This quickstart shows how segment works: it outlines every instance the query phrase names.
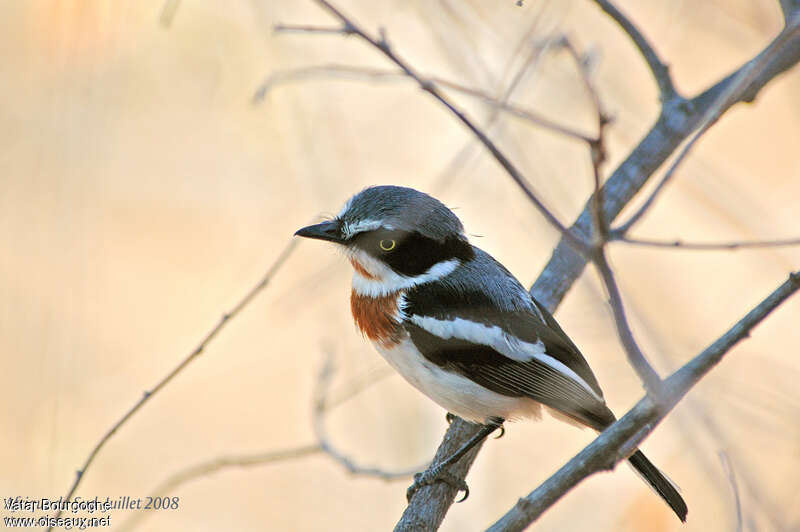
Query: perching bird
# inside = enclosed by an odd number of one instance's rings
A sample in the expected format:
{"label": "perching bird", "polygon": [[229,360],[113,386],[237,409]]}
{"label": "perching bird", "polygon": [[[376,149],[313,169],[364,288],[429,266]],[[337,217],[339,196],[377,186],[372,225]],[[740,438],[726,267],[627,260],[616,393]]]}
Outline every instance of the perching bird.
{"label": "perching bird", "polygon": [[[355,270],[352,283],[351,309],[356,325],[378,351],[408,382],[452,414],[483,426],[479,433],[454,454],[416,477],[408,496],[421,486],[440,480],[454,482],[445,469],[506,421],[539,416],[543,405],[559,419],[601,431],[616,421],[585,358],[551,315],[524,288],[508,270],[487,253],[469,243],[460,220],[440,201],[414,189],[395,186],[374,186],[366,189],[352,197],[333,220],[302,228],[295,235],[334,242],[342,247]],[[670,481],[647,459],[639,449],[627,459],[682,520],[686,520],[687,506]],[[456,485],[466,490],[463,480]]]}

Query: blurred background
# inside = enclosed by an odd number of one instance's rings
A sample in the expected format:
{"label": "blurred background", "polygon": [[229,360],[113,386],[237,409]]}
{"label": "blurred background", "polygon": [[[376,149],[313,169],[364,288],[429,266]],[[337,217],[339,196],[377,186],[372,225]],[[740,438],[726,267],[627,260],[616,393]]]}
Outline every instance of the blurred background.
{"label": "blurred background", "polygon": [[[270,86],[258,104],[252,98],[271,74],[330,63],[387,69],[387,62],[355,37],[272,32],[276,23],[329,25],[334,22],[312,2],[183,0],[169,25],[159,24],[163,1],[61,1],[0,3],[0,243],[0,357],[4,385],[0,390],[0,496],[56,497],[64,494],[94,443],[150,388],[182,359],[270,266],[298,227],[336,212],[347,198],[367,185],[389,183],[416,187],[440,198],[461,217],[473,239],[530,286],[559,238],[466,130],[411,82],[325,74]],[[349,315],[350,265],[328,245],[303,241],[270,285],[187,369],[112,438],[87,473],[77,496],[144,497],[177,470],[221,456],[293,449],[313,444],[312,397],[325,352],[336,357],[331,394],[348,395],[366,381],[374,383],[329,413],[326,424],[331,442],[360,464],[390,470],[414,468],[430,459],[446,427],[444,412],[386,369],[384,362],[356,333]],[[800,530],[799,299],[783,305],[696,388],[643,445],[646,453],[680,485],[691,511],[684,527],[626,466],[585,481],[538,521],[541,530],[731,530],[737,526],[736,497],[723,461],[734,471],[746,530]],[[593,58],[598,94],[615,121],[608,131],[609,173],[625,157],[658,115],[658,94],[644,63],[621,30],[588,0],[495,2],[341,0],[340,7],[371,31],[384,27],[394,48],[416,68],[501,97],[513,85],[510,101],[592,134],[592,107],[569,56],[547,48],[548,39],[564,33]],[[800,70],[771,82],[753,105],[737,105],[706,135],[633,235],[707,241],[797,237],[800,190]],[[180,510],[146,513],[136,530],[388,530],[402,514],[409,478],[391,482],[351,475],[328,456],[319,453],[258,467],[227,469],[176,487]],[[615,244],[610,251],[637,338],[664,376],[719,336],[800,264],[799,248],[709,252],[652,249]],[[619,0],[616,4],[639,25],[670,65],[679,90],[693,96],[764,48],[783,25],[777,0],[674,2]],[[510,424],[503,439],[487,442],[468,478],[471,498],[452,507],[441,530],[477,530],[486,527],[588,443],[594,435],[545,417],[541,422]],[[452,93],[520,167],[561,220],[571,224],[591,190],[591,166],[585,146]],[[590,360],[613,410],[622,414],[643,392],[616,338],[602,287],[589,269],[568,294],[555,316]],[[136,512],[114,511],[111,528],[120,529]]]}

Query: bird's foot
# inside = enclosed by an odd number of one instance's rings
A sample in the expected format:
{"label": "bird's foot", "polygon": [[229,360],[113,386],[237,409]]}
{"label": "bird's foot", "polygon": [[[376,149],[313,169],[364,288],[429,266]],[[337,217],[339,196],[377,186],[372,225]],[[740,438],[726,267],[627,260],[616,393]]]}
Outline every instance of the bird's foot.
{"label": "bird's foot", "polygon": [[443,482],[455,488],[459,491],[464,491],[463,497],[455,502],[463,502],[469,495],[469,488],[464,480],[447,471],[440,466],[436,465],[430,467],[424,472],[415,474],[413,483],[407,490],[407,500],[410,502],[415,493],[422,487],[426,485],[430,485],[436,482]]}

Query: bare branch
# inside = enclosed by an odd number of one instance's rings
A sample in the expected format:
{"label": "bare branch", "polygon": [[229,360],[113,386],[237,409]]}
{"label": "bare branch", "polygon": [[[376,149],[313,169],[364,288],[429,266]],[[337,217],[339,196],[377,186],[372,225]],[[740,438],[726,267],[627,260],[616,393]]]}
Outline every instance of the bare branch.
{"label": "bare branch", "polygon": [[[321,77],[329,79],[333,76],[339,76],[343,75],[363,78],[372,81],[388,81],[410,79],[402,70],[391,70],[345,65],[329,64],[277,71],[272,74],[258,87],[253,96],[253,102],[257,104],[263,100],[269,91],[277,85],[285,83],[300,81]],[[593,138],[579,131],[551,120],[539,114],[516,105],[498,99],[485,92],[435,76],[425,77],[433,83],[479,100],[495,108],[536,125],[571,138],[589,143],[594,142]]]}
{"label": "bare branch", "polygon": [[668,66],[660,59],[654,48],[634,24],[611,2],[607,0],[594,0],[597,5],[616,22],[628,35],[636,46],[647,63],[650,70],[658,86],[660,94],[660,98],[663,103],[674,98],[679,97],[672,81]]}
{"label": "bare branch", "polygon": [[625,349],[629,361],[643,382],[647,392],[658,397],[662,394],[662,381],[650,364],[636,342],[626,316],[621,296],[612,271],[606,258],[604,249],[601,245],[596,251],[593,257],[593,261],[609,293],[609,300],[613,313],[618,335]]}
{"label": "bare branch", "polygon": [[548,222],[561,233],[563,241],[568,242],[580,255],[588,252],[586,243],[580,238],[569,232],[535,194],[527,180],[516,167],[481,129],[438,90],[432,81],[421,77],[410,65],[393,52],[383,30],[377,39],[368,34],[327,0],[315,0],[323,7],[342,22],[344,26],[351,29],[353,34],[357,35],[382,53],[411,78],[415,80],[422,90],[428,93],[448,109],[463,124],[476,136],[508,174],[513,179]]}
{"label": "bare branch", "polygon": [[698,382],[715,366],[730,349],[743,339],[749,336],[750,332],[774,310],[800,288],[800,271],[790,275],[788,279],[716,341],[664,381],[663,394],[658,403],[649,394],[640,400],[628,413],[603,432],[592,442],[546,481],[527,496],[521,499],[500,519],[487,530],[491,532],[522,531],[539,517],[542,513],[582,480],[593,473],[613,469],[617,462],[626,457],[618,450],[638,447],[641,442],[685,395]]}
{"label": "bare branch", "polygon": [[731,488],[732,493],[734,498],[736,514],[736,521],[737,523],[736,532],[743,532],[743,518],[740,494],[740,492],[734,469],[729,456],[724,450],[720,450],[718,454],[722,465]]}
{"label": "bare branch", "polygon": [[[419,532],[433,530],[437,530],[443,520],[457,493],[458,489],[444,482],[438,482],[423,486],[418,490],[405,510],[401,518],[395,527],[394,532]],[[441,462],[454,453],[480,430],[481,426],[467,422],[456,417],[451,424],[446,433],[442,442],[437,450],[433,463]],[[480,442],[457,462],[448,468],[448,472],[461,480],[465,477],[484,442]]]}
{"label": "bare branch", "polygon": [[[603,198],[603,211],[606,220],[612,221],[647,182],[652,175],[695,129],[703,125],[702,117],[720,102],[724,102],[717,112],[719,116],[736,103],[744,101],[752,101],[763,87],[778,75],[792,67],[800,60],[800,38],[796,31],[800,19],[796,15],[793,23],[778,35],[766,48],[736,71],[691,100],[674,99],[664,103],[660,116],[650,130],[608,179],[604,185]],[[587,261],[586,256],[577,253],[567,241],[561,241],[558,245],[530,291],[546,307],[554,309],[583,270]],[[589,235],[592,223],[591,206],[594,199],[590,197],[581,214],[571,228],[575,235]],[[739,73],[750,65],[763,63],[767,65],[741,89],[734,91],[735,98],[728,98],[724,95],[732,85],[745,82],[744,78],[737,78]]]}
{"label": "bare branch", "polygon": [[[249,468],[306,457],[312,455],[321,453],[322,449],[319,444],[309,444],[309,445],[294,447],[282,450],[248,454],[225,455],[187,467],[172,474],[151,493],[152,498],[173,493],[177,488],[191,481],[206,477],[226,469],[235,468]],[[138,526],[145,518],[154,513],[141,511],[132,513],[130,517],[120,525],[118,531],[129,531]]]}
{"label": "bare branch", "polygon": [[348,27],[346,23],[342,26],[338,27],[310,26],[312,25],[294,25],[276,24],[273,28],[274,33],[312,33],[329,34],[350,35],[354,33],[353,28]]}
{"label": "bare branch", "polygon": [[594,182],[593,200],[589,206],[594,221],[593,242],[595,249],[591,257],[609,294],[609,300],[613,313],[618,335],[625,350],[629,361],[641,379],[648,393],[660,395],[661,379],[652,367],[636,342],[626,316],[621,295],[605,253],[605,246],[608,240],[608,233],[602,210],[602,187],[601,166],[605,160],[605,132],[609,119],[604,111],[599,94],[592,81],[590,72],[584,60],[573,45],[568,39],[563,39],[562,44],[568,51],[578,67],[586,89],[592,101],[597,119],[598,136],[590,145]]}
{"label": "bare branch", "polygon": [[718,119],[731,102],[735,101],[752,81],[766,69],[774,55],[779,50],[782,43],[796,35],[800,26],[796,25],[784,30],[773,43],[770,53],[763,55],[759,61],[752,61],[745,65],[736,75],[731,83],[717,96],[717,100],[702,115],[700,128],[684,146],[650,196],[629,220],[613,231],[624,235],[643,215],[652,205],[655,199],[664,187],[671,179],[678,167],[698,140]]}
{"label": "bare branch", "polygon": [[171,26],[180,4],[180,0],[165,0],[159,17],[159,21],[162,26],[168,28]]}
{"label": "bare branch", "polygon": [[374,477],[386,480],[392,480],[411,477],[415,472],[425,468],[427,464],[416,465],[412,468],[394,471],[388,470],[375,466],[364,466],[359,464],[353,459],[335,447],[328,436],[325,426],[325,413],[329,407],[327,400],[331,380],[335,371],[332,351],[328,351],[318,377],[315,389],[312,416],[312,422],[315,435],[321,450],[343,466],[350,474]]}
{"label": "bare branch", "polygon": [[[102,437],[95,445],[76,474],[76,478],[64,498],[65,501],[70,501],[95,458],[110,438],[135,414],[156,394],[168,384],[202,353],[209,343],[214,339],[230,320],[240,313],[269,283],[291,255],[297,244],[297,239],[292,239],[282,251],[259,282],[228,312],[224,314],[216,325],[209,331],[192,352],[188,355],[171,371],[164,377],[149,391],[145,391],[143,395]],[[63,513],[61,509],[55,515],[56,519]],[[48,531],[52,530],[51,526]]]}
{"label": "bare branch", "polygon": [[606,158],[605,149],[605,133],[609,120],[603,108],[599,93],[595,87],[585,61],[570,41],[565,38],[561,43],[568,51],[579,69],[585,88],[592,101],[596,116],[598,133],[597,138],[590,143],[594,182],[593,202],[589,205],[594,220],[593,242],[595,249],[591,257],[609,294],[609,300],[620,340],[626,352],[629,361],[641,379],[648,393],[660,395],[661,379],[652,367],[636,342],[627,319],[619,289],[605,253],[605,246],[608,240],[608,233],[602,210],[602,184],[601,167]]}
{"label": "bare branch", "polygon": [[597,122],[597,132],[596,137],[586,139],[590,154],[594,180],[594,188],[593,201],[590,208],[594,224],[593,238],[591,240],[593,246],[602,246],[607,240],[607,225],[604,219],[602,209],[602,186],[601,167],[606,159],[605,134],[606,126],[611,122],[604,110],[597,90],[593,82],[588,60],[580,54],[569,38],[563,37],[558,41],[558,45],[567,50],[577,68],[585,88],[594,108]]}
{"label": "bare branch", "polygon": [[702,135],[713,125],[712,122],[706,122],[688,142],[684,146],[680,153],[674,160],[651,194],[638,210],[625,222],[619,226],[613,229],[612,233],[616,235],[625,235],[630,229],[651,207],[661,191],[670,181],[675,174],[676,170]]}
{"label": "bare branch", "polygon": [[[172,474],[151,492],[150,497],[163,496],[173,492],[183,484],[206,477],[226,469],[235,468],[247,468],[270,464],[327,452],[323,445],[327,445],[327,449],[331,448],[330,443],[326,440],[307,445],[294,447],[282,450],[247,454],[233,454],[220,456],[182,469]],[[317,389],[320,396],[315,405],[315,416],[322,416],[334,407],[342,404],[391,374],[386,366],[383,371],[371,374],[366,378],[356,382],[343,393],[332,399],[327,397],[327,384],[321,381],[328,379],[329,374],[321,374],[318,388],[325,387],[325,391]],[[121,525],[120,530],[133,530],[150,512],[135,512]],[[354,467],[356,473],[370,475],[369,470]],[[386,478],[386,472],[380,471],[377,478]]]}
{"label": "bare branch", "polygon": [[660,240],[624,237],[614,239],[628,244],[661,248],[693,250],[719,250],[732,251],[742,249],[752,249],[763,248],[796,246],[800,245],[800,238],[769,240],[737,241],[712,243],[685,242],[681,240],[664,241]]}
{"label": "bare branch", "polygon": [[784,21],[788,24],[794,14],[800,12],[800,0],[778,0],[784,17]]}

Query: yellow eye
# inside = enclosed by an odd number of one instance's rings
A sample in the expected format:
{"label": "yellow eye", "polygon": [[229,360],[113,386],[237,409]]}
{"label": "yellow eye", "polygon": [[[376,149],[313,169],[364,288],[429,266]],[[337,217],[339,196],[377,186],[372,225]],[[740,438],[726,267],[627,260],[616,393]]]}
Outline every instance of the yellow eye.
{"label": "yellow eye", "polygon": [[396,247],[396,241],[391,239],[380,240],[379,245],[380,249],[385,252],[391,251],[395,249]]}

